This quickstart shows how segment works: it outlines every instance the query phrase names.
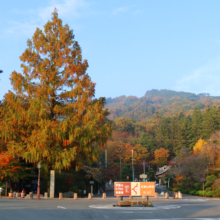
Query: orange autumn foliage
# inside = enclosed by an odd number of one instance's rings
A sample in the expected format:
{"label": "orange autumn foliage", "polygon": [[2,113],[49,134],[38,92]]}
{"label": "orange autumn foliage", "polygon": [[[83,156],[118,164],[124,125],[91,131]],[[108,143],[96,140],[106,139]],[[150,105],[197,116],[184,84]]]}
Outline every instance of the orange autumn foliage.
{"label": "orange autumn foliage", "polygon": [[[20,166],[18,159],[16,159],[12,157],[7,153],[9,152],[3,151],[0,155],[0,175],[1,179],[2,179],[6,178],[11,180],[12,179],[17,179],[20,173],[24,170],[22,166]],[[17,178],[16,177],[17,175]]]}
{"label": "orange autumn foliage", "polygon": [[167,164],[167,160],[169,156],[169,150],[162,148],[158,149],[157,148],[154,152],[154,158],[155,156],[154,164],[155,164],[159,167],[163,166]]}
{"label": "orange autumn foliage", "polygon": [[77,168],[85,162],[90,163],[97,160],[98,149],[104,145],[111,134],[112,130],[111,122],[105,119],[109,113],[105,107],[105,97],[95,99],[95,84],[87,74],[88,62],[82,58],[82,51],[78,43],[74,38],[73,32],[68,25],[64,25],[56,10],[52,13],[52,19],[45,24],[43,30],[37,28],[32,38],[27,41],[27,47],[20,57],[22,72],[13,71],[10,78],[12,86],[12,90],[5,94],[1,111],[2,119],[0,123],[0,134],[6,142],[7,148],[11,155],[16,155],[27,162],[34,163],[41,161],[50,169],[56,169],[60,170],[71,166],[71,162],[75,160]]}

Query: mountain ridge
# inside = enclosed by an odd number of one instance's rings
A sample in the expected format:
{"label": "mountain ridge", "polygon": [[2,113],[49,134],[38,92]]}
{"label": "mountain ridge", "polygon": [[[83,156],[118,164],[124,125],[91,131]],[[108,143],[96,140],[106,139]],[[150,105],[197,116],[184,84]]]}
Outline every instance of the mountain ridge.
{"label": "mountain ridge", "polygon": [[123,95],[118,97],[112,98],[107,98],[105,107],[109,109],[110,114],[108,118],[113,120],[119,117],[126,117],[131,119],[135,121],[139,121],[146,122],[152,119],[157,111],[161,116],[175,115],[181,112],[187,115],[192,115],[193,109],[197,108],[203,110],[208,106],[220,106],[220,96],[212,96],[208,93],[201,93],[197,94],[188,92],[176,91],[164,89],[161,90],[153,89],[145,92],[145,96],[139,98],[135,96],[127,96]]}

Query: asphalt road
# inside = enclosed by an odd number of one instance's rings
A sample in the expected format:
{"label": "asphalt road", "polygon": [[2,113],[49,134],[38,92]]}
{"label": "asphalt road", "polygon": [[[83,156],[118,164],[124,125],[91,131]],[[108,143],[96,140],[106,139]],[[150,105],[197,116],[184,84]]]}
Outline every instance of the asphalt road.
{"label": "asphalt road", "polygon": [[112,205],[117,203],[117,199],[110,199],[104,200],[96,198],[91,200],[83,199],[75,200],[71,199],[59,200],[46,200],[42,199],[40,200],[18,199],[0,199],[0,220],[64,220],[75,219],[80,220],[89,219],[93,220],[95,219],[99,220],[110,219],[128,219],[132,220],[151,219],[161,219],[174,220],[189,219],[196,220],[205,219],[209,220],[220,219],[220,199],[212,199],[189,196],[184,196],[183,199],[171,199],[167,200],[163,199],[150,199],[153,203],[154,207],[113,207]]}

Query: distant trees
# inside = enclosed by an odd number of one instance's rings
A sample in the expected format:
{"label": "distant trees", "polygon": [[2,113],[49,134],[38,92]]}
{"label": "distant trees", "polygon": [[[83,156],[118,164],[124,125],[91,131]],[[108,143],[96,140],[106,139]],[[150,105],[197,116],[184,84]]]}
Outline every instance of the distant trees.
{"label": "distant trees", "polygon": [[163,167],[161,166],[167,165],[167,161],[169,156],[169,150],[162,148],[158,149],[157,148],[154,152],[154,156],[155,160],[152,162],[155,164],[159,167]]}
{"label": "distant trees", "polygon": [[207,158],[201,155],[193,155],[195,154],[184,152],[186,153],[181,152],[180,154],[171,161],[172,169],[171,167],[170,173],[174,175],[176,177],[182,177],[184,182],[186,186],[191,187],[190,185],[192,181],[197,181],[202,183],[203,185],[203,191],[204,189],[204,183],[206,180],[207,174],[208,176],[209,168]]}

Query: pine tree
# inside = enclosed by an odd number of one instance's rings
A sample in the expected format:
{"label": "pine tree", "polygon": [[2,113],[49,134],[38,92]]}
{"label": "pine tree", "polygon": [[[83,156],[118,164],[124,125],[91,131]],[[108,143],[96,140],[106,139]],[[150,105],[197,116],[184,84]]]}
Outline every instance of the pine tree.
{"label": "pine tree", "polygon": [[95,85],[86,72],[88,67],[88,61],[82,59],[81,49],[68,25],[63,25],[62,20],[58,18],[58,14],[56,10],[52,14],[52,20],[47,22],[44,27],[44,31],[37,28],[32,39],[27,42],[28,47],[20,57],[23,73],[18,73],[14,71],[11,76],[11,83],[15,92],[9,91],[5,96],[2,112],[3,118],[1,122],[1,131],[2,135],[6,141],[8,150],[12,155],[16,155],[23,158],[27,161],[32,162],[42,161],[51,169],[59,169],[66,168],[70,166],[71,161],[75,160],[79,166],[86,161],[95,161],[97,157],[97,148],[105,144],[111,133],[111,123],[105,119],[108,114],[108,109],[104,109],[105,102],[105,98],[94,99],[95,89]]}
{"label": "pine tree", "polygon": [[216,130],[215,121],[214,117],[213,110],[209,105],[206,109],[205,113],[203,115],[203,124],[202,122],[203,129],[203,133],[202,137],[206,139],[208,139],[211,135]]}
{"label": "pine tree", "polygon": [[200,110],[197,108],[195,108],[192,115],[192,130],[194,137],[194,139],[197,139],[201,137],[202,133],[202,115],[201,110]]}

